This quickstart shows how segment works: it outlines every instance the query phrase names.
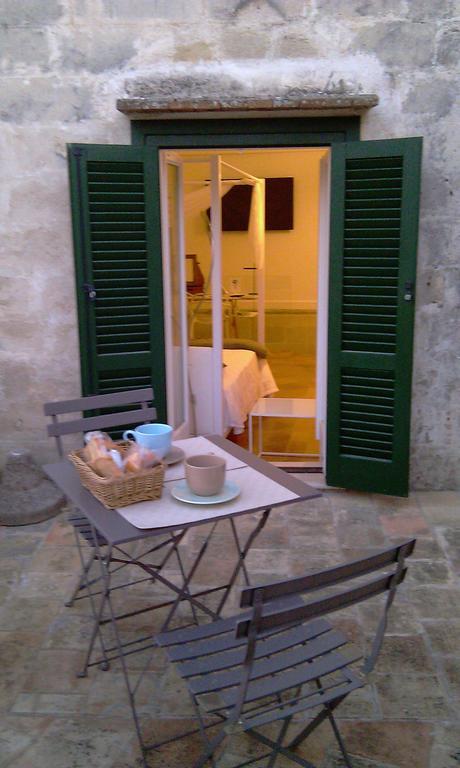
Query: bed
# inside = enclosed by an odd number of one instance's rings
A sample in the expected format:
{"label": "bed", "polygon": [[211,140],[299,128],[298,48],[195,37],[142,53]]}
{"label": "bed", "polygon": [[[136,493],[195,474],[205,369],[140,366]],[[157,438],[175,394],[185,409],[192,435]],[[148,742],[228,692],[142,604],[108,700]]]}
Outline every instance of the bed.
{"label": "bed", "polygon": [[[244,349],[223,349],[223,372],[222,377],[224,401],[224,430],[227,435],[232,429],[235,434],[240,434],[244,429],[248,414],[259,398],[274,394],[278,389],[267,359],[258,357],[255,352]],[[210,406],[212,402],[211,361],[212,349],[208,347],[193,346],[189,348],[189,368],[191,389],[195,399],[195,412],[196,430],[198,434],[208,434],[213,432],[212,413]]]}

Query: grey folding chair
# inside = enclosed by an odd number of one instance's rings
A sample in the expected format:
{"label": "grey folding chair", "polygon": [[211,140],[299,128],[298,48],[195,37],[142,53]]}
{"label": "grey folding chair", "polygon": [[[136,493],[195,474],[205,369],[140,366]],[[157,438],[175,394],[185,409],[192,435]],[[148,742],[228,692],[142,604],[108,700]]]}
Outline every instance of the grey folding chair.
{"label": "grey folding chair", "polygon": [[[364,685],[376,662],[385,632],[388,611],[406,572],[405,559],[413,553],[415,539],[366,558],[290,580],[243,589],[240,606],[249,609],[246,613],[199,627],[184,628],[160,634],[156,642],[165,648],[170,660],[175,663],[190,692],[204,743],[204,750],[193,768],[199,768],[209,762],[215,768],[223,754],[226,739],[244,732],[269,748],[267,754],[237,764],[236,768],[267,758],[266,768],[273,768],[279,754],[306,768],[315,767],[294,751],[325,719],[329,720],[346,766],[352,766],[333,713],[337,706],[354,690]],[[369,654],[360,667],[355,668],[363,653],[349,646],[346,636],[324,618],[328,614],[374,597],[386,593],[381,616]],[[310,719],[294,737],[286,738],[293,716],[306,712]],[[282,721],[277,735],[274,740],[258,730],[261,726]],[[320,590],[320,595],[305,602],[300,596]],[[219,727],[212,739],[207,734],[207,728]],[[358,582],[343,590],[342,584],[353,579]],[[145,751],[161,746],[163,742],[146,747]],[[386,572],[366,578],[378,571]]]}
{"label": "grey folding chair", "polygon": [[[118,428],[149,422],[156,418],[156,409],[151,405],[154,396],[152,387],[138,390],[133,390],[86,397],[74,400],[48,403],[44,405],[44,414],[51,417],[51,423],[47,426],[48,435],[55,438],[59,457],[64,457],[63,437],[73,435],[95,430],[109,430],[117,437]],[[93,590],[101,579],[100,575],[91,578],[90,573],[92,566],[107,545],[105,538],[96,531],[96,541],[94,531],[86,518],[81,513],[75,512],[69,515],[69,521],[73,528],[81,564],[81,572],[72,594],[66,602],[66,606],[72,606],[77,599],[89,598],[95,620],[92,634],[81,675],[85,676],[90,665],[99,664],[104,669],[108,669],[111,649],[106,647],[99,626],[109,622],[102,617],[101,609],[97,610],[94,599],[99,593]],[[159,564],[155,568],[162,569],[174,551],[180,562],[178,544],[184,533],[179,532],[166,538],[140,555],[138,560],[169,545]],[[131,560],[121,548],[114,547],[110,560],[112,572],[120,571],[130,564]],[[103,659],[91,662],[91,656],[95,640],[98,635]],[[126,587],[153,579],[145,576],[142,578],[118,582],[115,589]],[[127,618],[152,609],[147,608],[125,613],[121,618]],[[60,417],[81,414],[79,418],[60,420]],[[82,541],[89,546],[89,552],[85,553]]]}

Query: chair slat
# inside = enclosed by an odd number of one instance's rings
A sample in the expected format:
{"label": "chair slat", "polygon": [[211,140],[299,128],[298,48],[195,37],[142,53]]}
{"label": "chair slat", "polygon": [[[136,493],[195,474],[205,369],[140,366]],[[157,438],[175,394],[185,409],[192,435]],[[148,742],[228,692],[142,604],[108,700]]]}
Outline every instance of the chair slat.
{"label": "chair slat", "polygon": [[261,595],[263,603],[284,596],[312,591],[365,575],[396,562],[401,554],[405,557],[409,557],[413,552],[415,545],[415,538],[400,545],[393,547],[371,556],[318,572],[295,578],[274,583],[260,587],[250,587],[242,590],[240,606],[245,607],[253,605],[255,592]]}
{"label": "chair slat", "polygon": [[[331,624],[321,619],[301,626],[295,627],[286,632],[281,632],[259,641],[255,650],[255,659],[259,658],[288,649],[319,636],[331,629]],[[220,653],[205,654],[201,657],[179,664],[178,668],[181,675],[185,678],[192,676],[226,669],[243,663],[246,652],[246,643],[242,644],[237,640],[238,646],[235,650],[226,650]]]}
{"label": "chair slat", "polygon": [[355,681],[338,684],[325,687],[321,693],[315,692],[305,697],[298,700],[296,704],[280,707],[266,711],[253,717],[247,717],[243,716],[241,720],[245,731],[299,713],[306,710],[321,706],[347,695],[357,688],[363,687],[363,682],[357,680]]}
{"label": "chair slat", "polygon": [[134,410],[88,417],[76,420],[50,424],[47,429],[49,436],[54,437],[114,427],[132,423],[142,423],[146,421],[156,419],[157,413],[154,407],[140,410]]}
{"label": "chair slat", "polygon": [[[346,644],[347,639],[341,632],[333,630],[320,636],[306,644],[287,649],[268,658],[263,658],[254,662],[249,679],[254,680],[283,672],[287,669],[312,661],[318,656],[329,653]],[[190,690],[195,694],[202,694],[220,690],[241,684],[244,672],[243,666],[228,671],[215,674],[210,674],[194,680],[189,681]]]}
{"label": "chair slat", "polygon": [[[245,698],[246,703],[268,696],[272,696],[287,690],[333,673],[360,659],[361,655],[357,653],[347,658],[338,652],[332,652],[309,664],[289,670],[278,676],[260,679],[250,682],[248,686]],[[239,692],[239,688],[230,688],[220,693],[226,707],[232,706],[236,703]]]}
{"label": "chair slat", "polygon": [[[168,648],[167,652],[170,660],[175,662],[188,660],[200,657],[206,657],[220,652],[229,651],[246,645],[246,638],[237,639],[235,633],[234,625],[231,631],[219,635],[202,641],[189,644],[182,644],[178,646]],[[282,631],[276,628],[267,631],[259,636],[262,638],[277,634],[284,630],[284,626]]]}
{"label": "chair slat", "polygon": [[[308,620],[349,606],[382,593],[389,589],[395,573],[375,579],[353,589],[340,592],[329,597],[319,599],[306,604],[298,608],[283,610],[262,615],[258,623],[258,632],[270,629]],[[248,636],[250,621],[248,619],[238,622],[235,635],[239,638]],[[404,568],[398,577],[397,585],[403,582],[407,568]]]}
{"label": "chair slat", "polygon": [[82,398],[64,401],[45,403],[44,410],[45,415],[58,415],[88,411],[95,409],[127,405],[153,401],[154,397],[153,388],[150,387],[137,390],[129,390],[121,392],[90,396]]}
{"label": "chair slat", "polygon": [[252,611],[247,611],[239,616],[234,616],[227,619],[222,619],[206,624],[199,626],[187,627],[183,629],[173,630],[163,633],[158,634],[155,639],[158,645],[165,647],[191,643],[227,633],[234,629],[239,619],[251,616]]}
{"label": "chair slat", "polygon": [[[171,661],[177,662],[189,660],[235,649],[246,644],[246,639],[236,639],[235,629],[237,622],[242,618],[246,617],[250,619],[252,615],[252,609],[233,617],[218,620],[206,625],[174,630],[158,635],[155,639],[157,643],[168,648],[168,655]],[[296,598],[287,598],[287,603],[293,607],[303,605],[302,599]],[[263,633],[262,637],[280,633],[281,630],[275,629]]]}

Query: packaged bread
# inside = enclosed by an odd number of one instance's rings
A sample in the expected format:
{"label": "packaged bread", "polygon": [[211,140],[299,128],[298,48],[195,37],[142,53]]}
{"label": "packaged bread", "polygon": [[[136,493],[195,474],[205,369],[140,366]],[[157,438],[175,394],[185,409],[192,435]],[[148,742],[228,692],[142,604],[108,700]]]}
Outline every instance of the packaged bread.
{"label": "packaged bread", "polygon": [[110,451],[116,448],[115,444],[109,436],[105,433],[97,431],[85,433],[84,439],[86,444],[83,453],[84,458],[89,464],[93,463],[99,459],[110,457]]}
{"label": "packaged bread", "polygon": [[111,457],[107,456],[108,457],[101,457],[91,462],[89,462],[89,466],[99,475],[103,477],[108,478],[123,477],[123,470],[119,468]]}
{"label": "packaged bread", "polygon": [[124,460],[124,468],[126,472],[139,472],[145,469],[152,468],[160,463],[160,459],[155,452],[142,446],[133,443],[128,452]]}

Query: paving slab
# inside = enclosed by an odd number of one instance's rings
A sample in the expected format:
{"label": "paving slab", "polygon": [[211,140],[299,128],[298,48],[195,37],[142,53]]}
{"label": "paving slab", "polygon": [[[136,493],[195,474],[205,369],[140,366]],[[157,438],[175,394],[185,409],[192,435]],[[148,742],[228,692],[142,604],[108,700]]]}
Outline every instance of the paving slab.
{"label": "paving slab", "polygon": [[[248,558],[247,565],[255,583],[296,575],[375,552],[413,534],[419,538],[406,581],[402,586],[391,611],[382,652],[369,685],[351,695],[337,713],[355,768],[456,768],[460,762],[460,525],[460,493],[426,492],[399,499],[361,493],[329,491],[315,501],[276,511]],[[141,768],[119,661],[106,672],[92,666],[86,679],[76,678],[91,631],[87,600],[78,600],[72,608],[65,608],[64,600],[74,586],[79,568],[73,532],[63,515],[40,524],[0,530],[0,768]],[[128,656],[129,675],[135,675],[147,665],[148,671],[144,689],[140,691],[140,715],[145,732],[156,739],[177,736],[194,724],[190,703],[182,682],[166,662],[164,653],[146,653]],[[337,612],[334,622],[364,654],[380,615],[381,601]],[[233,550],[230,526],[221,527],[196,577],[201,586],[213,585],[215,576],[231,569]],[[341,764],[329,723],[324,723],[300,749],[301,755],[321,768],[338,768]],[[188,768],[200,753],[199,738],[174,742],[149,757],[150,768]],[[158,631],[166,609],[153,614],[149,611],[125,620],[123,631],[126,640]],[[152,603],[152,584],[144,583],[116,593],[116,610],[137,610]],[[246,736],[233,741],[222,768],[260,754],[260,746]],[[200,546],[205,530],[197,528],[186,537],[180,550],[186,564]],[[249,532],[254,520],[242,519],[237,526],[242,538]],[[225,614],[237,611],[239,594],[235,588]],[[177,563],[171,562],[168,575],[177,583],[181,580]],[[301,728],[306,716],[298,715],[291,729]],[[166,591],[160,587],[155,593],[156,599],[164,599]],[[280,757],[275,768],[293,765]],[[188,620],[185,607],[181,619]]]}

